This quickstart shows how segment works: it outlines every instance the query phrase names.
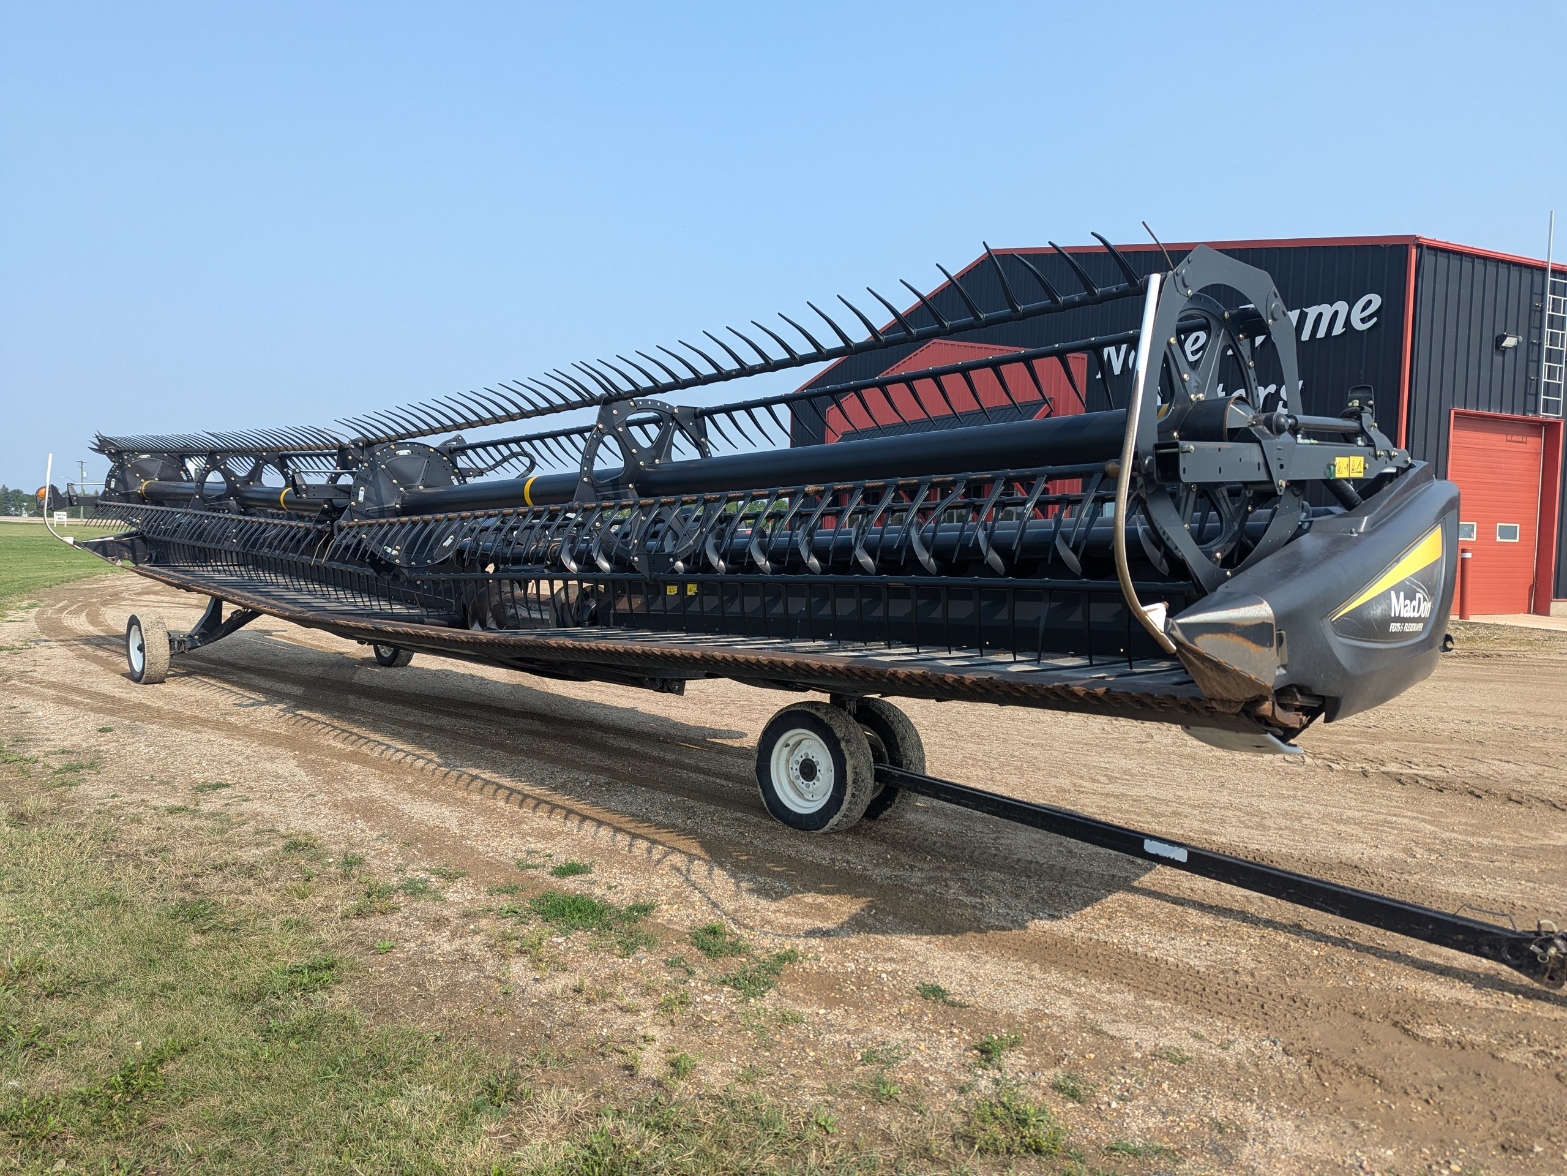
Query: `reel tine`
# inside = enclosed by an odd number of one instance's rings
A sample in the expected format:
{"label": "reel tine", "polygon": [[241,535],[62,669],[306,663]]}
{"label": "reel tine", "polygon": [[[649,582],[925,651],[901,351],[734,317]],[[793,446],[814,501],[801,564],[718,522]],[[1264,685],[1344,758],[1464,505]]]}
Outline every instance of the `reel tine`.
{"label": "reel tine", "polygon": [[601,358],[596,362],[608,369],[618,378],[625,381],[630,395],[636,395],[641,389],[634,378],[616,366]]}
{"label": "reel tine", "polygon": [[1015,408],[1021,408],[1021,405],[1013,393],[1004,375],[1005,364],[998,363],[991,369],[997,380],[1008,402]]}
{"label": "reel tine", "polygon": [[905,280],[900,279],[901,284],[914,294],[920,303],[933,317],[938,325],[944,330],[950,329],[951,323],[937,310],[924,293]]}
{"label": "reel tine", "polygon": [[1107,403],[1111,410],[1116,408],[1111,390],[1110,375],[1101,348],[1090,352],[1096,363],[1100,380],[1104,388]]}
{"label": "reel tine", "polygon": [[1009,307],[1014,313],[1021,310],[1021,306],[1014,293],[998,258],[987,243],[982,241],[982,246],[996,273],[1004,297]]}
{"label": "reel tine", "polygon": [[[514,416],[521,406],[504,394],[486,386],[483,391],[483,395],[475,394],[476,398],[490,405],[503,416]],[[449,427],[457,426],[459,422],[451,419]]]}
{"label": "reel tine", "polygon": [[[679,354],[662,345],[658,345],[657,349],[675,360],[688,370],[692,378],[700,380],[702,375],[692,364]],[[683,378],[679,382],[683,387],[685,383]]]}
{"label": "reel tine", "polygon": [[895,320],[911,339],[917,334],[916,330],[902,312],[889,301],[872,288],[867,287],[867,291],[874,297],[893,315]]}
{"label": "reel tine", "polygon": [[528,385],[544,399],[546,411],[551,412],[558,411],[570,403],[557,388],[550,384],[545,383],[542,378],[530,378]]}
{"label": "reel tine", "polygon": [[721,413],[705,413],[703,418],[719,435],[730,449],[739,448],[724,432],[720,423]]}
{"label": "reel tine", "polygon": [[814,350],[819,353],[827,350],[810,333],[792,319],[779,312],[779,317],[803,336]]}
{"label": "reel tine", "polygon": [[656,391],[660,381],[640,365],[617,353],[617,358],[631,367],[643,376],[647,383],[645,388],[639,388],[639,391]]}
{"label": "reel tine", "polygon": [[575,392],[578,404],[586,404],[596,402],[598,398],[594,396],[592,390],[567,372],[558,368],[551,371],[556,376]]}
{"label": "reel tine", "polygon": [[677,343],[696,354],[713,368],[714,374],[722,376],[730,374],[729,370],[724,368],[713,360],[713,358],[698,348],[682,339]]}
{"label": "reel tine", "polygon": [[734,363],[738,371],[743,373],[750,371],[750,367],[733,348],[720,338],[708,331],[704,330],[703,334],[713,341],[716,345],[724,351]]}
{"label": "reel tine", "polygon": [[751,421],[754,427],[763,441],[767,440],[768,436],[762,422],[758,420],[752,406],[746,406],[745,411],[747,416]]}
{"label": "reel tine", "polygon": [[971,371],[965,368],[960,373],[967,387],[977,406],[988,422],[992,419],[989,411],[984,404],[981,395],[973,378]]}
{"label": "reel tine", "polygon": [[639,349],[635,353],[646,359],[660,369],[667,377],[667,382],[659,384],[654,390],[663,391],[667,388],[675,388],[681,385],[681,378],[671,369],[654,357]]}
{"label": "reel tine", "polygon": [[1142,285],[1142,281],[1123,256],[1106,238],[1097,232],[1091,232],[1092,236],[1098,240],[1105,248],[1125,277],[1130,286],[1137,287]]}
{"label": "reel tine", "polygon": [[[512,394],[517,397],[533,412],[547,411],[547,406],[536,399],[534,395],[530,395],[521,388],[510,384],[501,384]],[[523,382],[519,380],[513,384],[520,384]],[[531,387],[528,391],[532,391]]]}
{"label": "reel tine", "polygon": [[885,342],[885,337],[860,310],[841,295],[837,295],[838,299],[855,315],[867,330],[871,339],[879,344]]}
{"label": "reel tine", "polygon": [[758,355],[762,366],[755,370],[769,370],[775,361],[752,340],[731,326],[724,328],[739,338]]}
{"label": "reel tine", "polygon": [[1091,296],[1098,296],[1100,292],[1099,288],[1078,262],[1069,254],[1054,242],[1047,242],[1053,250],[1064,259],[1073,270],[1087,293]]}
{"label": "reel tine", "polygon": [[1043,274],[1026,256],[1020,253],[1014,253],[1014,257],[1027,268],[1030,273],[1039,283],[1053,305],[1060,307],[1063,303],[1063,298],[1056,289]]}
{"label": "reel tine", "polygon": [[778,428],[784,439],[788,439],[789,433],[789,429],[778,416],[772,403],[766,403],[761,406],[766,409],[773,422]]}
{"label": "reel tine", "polygon": [[1033,360],[1029,360],[1022,365],[1029,376],[1043,405],[1050,405],[1050,400],[1039,377]]}
{"label": "reel tine", "polygon": [[956,420],[960,415],[956,407],[944,388],[944,377],[939,374],[933,377],[933,381],[952,418]]}
{"label": "reel tine", "polygon": [[811,302],[807,301],[807,306],[825,321],[838,337],[844,347],[854,347],[853,340],[843,332],[837,323]]}
{"label": "reel tine", "polygon": [[723,414],[725,418],[734,428],[744,440],[746,444],[754,446],[755,442],[751,438],[745,430],[737,412],[731,409]]}
{"label": "reel tine", "polygon": [[619,397],[620,391],[584,362],[574,362],[571,366],[587,375],[594,383],[598,384],[602,392],[606,398],[614,399]]}
{"label": "reel tine", "polygon": [[765,333],[775,342],[792,358],[796,360],[800,359],[799,354],[778,334],[756,320],[751,320],[753,325]]}
{"label": "reel tine", "polygon": [[1077,397],[1083,409],[1087,411],[1086,398],[1083,391],[1079,386],[1066,354],[1058,354],[1056,357],[1074,393]]}
{"label": "reel tine", "polygon": [[627,394],[616,385],[613,380],[601,373],[587,361],[577,361],[572,364],[573,368],[584,373],[603,390],[605,396],[611,399],[617,399]]}
{"label": "reel tine", "polygon": [[947,279],[953,288],[957,290],[960,297],[970,311],[977,324],[983,325],[986,317],[958,279],[949,272],[945,267],[938,264],[937,268]]}
{"label": "reel tine", "polygon": [[915,385],[912,381],[904,380],[902,385],[909,390],[910,399],[916,407],[918,407],[925,420],[934,422],[935,418],[929,411],[924,402],[923,398],[919,395]]}

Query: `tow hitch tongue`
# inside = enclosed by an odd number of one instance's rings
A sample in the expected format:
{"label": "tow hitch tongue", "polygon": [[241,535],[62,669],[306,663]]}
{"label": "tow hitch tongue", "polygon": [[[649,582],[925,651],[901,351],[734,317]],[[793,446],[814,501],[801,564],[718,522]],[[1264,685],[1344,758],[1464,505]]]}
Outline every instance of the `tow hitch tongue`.
{"label": "tow hitch tongue", "polygon": [[1280,868],[1184,844],[1054,806],[1036,804],[877,763],[875,771],[879,783],[1196,875],[1502,964],[1549,988],[1562,988],[1567,976],[1567,937],[1551,922],[1542,920],[1534,932],[1492,924],[1398,900]]}

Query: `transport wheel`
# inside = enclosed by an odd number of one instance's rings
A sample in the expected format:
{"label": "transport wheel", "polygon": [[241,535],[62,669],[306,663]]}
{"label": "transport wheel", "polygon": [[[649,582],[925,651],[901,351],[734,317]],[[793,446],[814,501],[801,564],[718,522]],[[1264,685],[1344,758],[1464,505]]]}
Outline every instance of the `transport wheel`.
{"label": "transport wheel", "polygon": [[406,666],[411,662],[413,656],[412,652],[392,645],[382,644],[376,644],[372,646],[376,662],[383,667],[394,668]]}
{"label": "transport wheel", "polygon": [[170,663],[170,649],[167,626],[161,618],[153,617],[144,619],[132,614],[128,621],[126,631],[126,653],[132,680],[139,684],[157,684],[165,681]]}
{"label": "transport wheel", "polygon": [[[865,731],[871,747],[873,761],[923,775],[926,770],[925,752],[918,731],[908,716],[892,703],[878,698],[863,698],[856,703],[854,718]],[[871,820],[900,815],[912,807],[916,795],[894,787],[879,786],[863,816]]]}
{"label": "transport wheel", "polygon": [[762,733],[758,746],[756,772],[761,794],[770,814],[791,828],[811,832],[831,832],[845,830],[859,820],[871,800],[875,786],[871,745],[862,727],[842,709],[820,702],[802,702],[785,708],[774,716]]}

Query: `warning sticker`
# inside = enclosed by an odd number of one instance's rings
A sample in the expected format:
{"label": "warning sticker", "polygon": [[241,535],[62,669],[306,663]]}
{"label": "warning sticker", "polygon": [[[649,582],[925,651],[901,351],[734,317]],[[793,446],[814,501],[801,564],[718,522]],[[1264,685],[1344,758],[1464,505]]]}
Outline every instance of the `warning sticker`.
{"label": "warning sticker", "polygon": [[1339,456],[1334,458],[1334,468],[1333,477],[1337,479],[1357,479],[1365,477],[1365,458],[1361,454],[1351,456]]}

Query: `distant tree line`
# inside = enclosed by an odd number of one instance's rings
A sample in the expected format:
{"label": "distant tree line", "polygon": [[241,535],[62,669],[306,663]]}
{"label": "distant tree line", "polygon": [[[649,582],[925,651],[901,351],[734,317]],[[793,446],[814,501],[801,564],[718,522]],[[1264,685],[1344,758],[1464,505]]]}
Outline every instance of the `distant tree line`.
{"label": "distant tree line", "polygon": [[35,492],[11,488],[0,484],[0,515],[9,516],[38,516],[37,496]]}

